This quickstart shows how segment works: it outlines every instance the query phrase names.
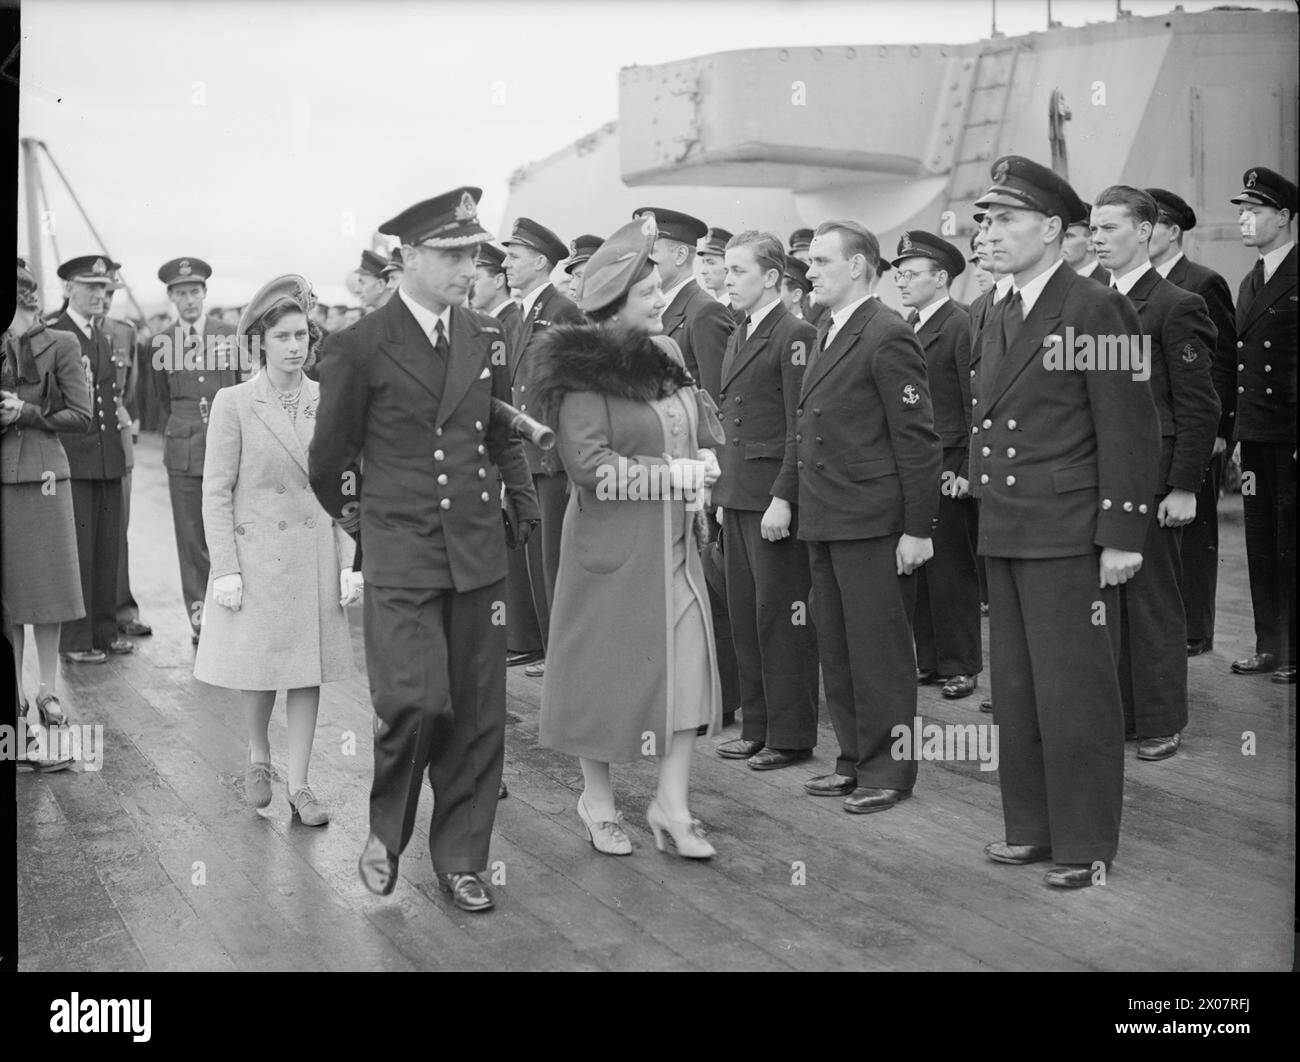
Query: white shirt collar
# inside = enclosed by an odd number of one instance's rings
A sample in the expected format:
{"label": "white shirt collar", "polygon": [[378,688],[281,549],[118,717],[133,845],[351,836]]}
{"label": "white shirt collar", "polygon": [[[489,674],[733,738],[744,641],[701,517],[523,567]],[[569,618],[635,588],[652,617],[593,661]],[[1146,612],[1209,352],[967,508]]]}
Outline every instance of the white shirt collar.
{"label": "white shirt collar", "polygon": [[828,335],[839,331],[855,311],[869,299],[875,296],[873,292],[832,313],[831,318],[832,323]]}
{"label": "white shirt collar", "polygon": [[919,319],[914,327],[918,329],[922,326],[946,303],[950,301],[950,297],[945,295],[944,297],[934,302],[928,306],[918,311]]}
{"label": "white shirt collar", "polygon": [[499,319],[502,314],[509,306],[514,305],[513,299],[507,297],[500,302],[497,306],[490,311],[491,315]]}
{"label": "white shirt collar", "polygon": [[781,302],[779,296],[760,309],[752,311],[748,314],[749,320],[749,326],[745,338],[748,339],[755,331],[764,318]]}
{"label": "white shirt collar", "polygon": [[74,310],[70,303],[66,309],[66,313],[73,322],[88,339],[92,334],[92,324],[89,318],[83,316],[78,312]]}
{"label": "white shirt collar", "polygon": [[404,303],[416,319],[425,335],[433,342],[436,332],[436,322],[442,320],[445,334],[449,344],[450,338],[450,306],[447,306],[441,314],[437,314],[416,302],[399,286],[398,292]]}
{"label": "white shirt collar", "polygon": [[1024,317],[1027,317],[1036,301],[1050,279],[1061,265],[1063,260],[1059,256],[1052,265],[1030,281],[1022,288],[1017,289],[1021,297]]}
{"label": "white shirt collar", "polygon": [[1127,296],[1132,288],[1141,277],[1151,268],[1148,260],[1121,276],[1112,275],[1112,286],[1118,289],[1120,293]]}
{"label": "white shirt collar", "polygon": [[996,304],[1002,300],[1010,289],[1014,281],[1014,277],[1009,274],[1005,274],[996,278],[994,284],[993,293],[993,302]]}
{"label": "white shirt collar", "polygon": [[694,280],[693,276],[688,275],[670,289],[664,292],[664,295],[667,305],[671,306],[675,298],[684,288],[688,284]]}
{"label": "white shirt collar", "polygon": [[1295,245],[1295,241],[1290,241],[1284,245],[1262,256],[1264,264],[1264,276],[1265,284],[1269,281],[1283,260]]}
{"label": "white shirt collar", "polygon": [[1076,273],[1081,276],[1087,276],[1092,273],[1098,263],[1097,258],[1090,258],[1083,266],[1075,268]]}
{"label": "white shirt collar", "polygon": [[532,312],[534,307],[541,296],[551,285],[549,280],[540,285],[529,294],[523,297],[522,304],[523,313],[525,317],[529,316]]}
{"label": "white shirt collar", "polygon": [[1180,249],[1180,251],[1163,263],[1154,267],[1161,277],[1167,279],[1172,269],[1184,256]]}

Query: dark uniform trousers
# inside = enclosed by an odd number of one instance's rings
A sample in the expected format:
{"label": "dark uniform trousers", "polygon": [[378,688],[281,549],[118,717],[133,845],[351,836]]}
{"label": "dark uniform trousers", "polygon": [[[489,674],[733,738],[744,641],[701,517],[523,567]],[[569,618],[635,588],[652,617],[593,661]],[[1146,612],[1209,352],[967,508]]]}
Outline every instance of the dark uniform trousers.
{"label": "dark uniform trousers", "polygon": [[[1095,552],[1076,557],[1024,559],[987,556],[994,717],[999,737],[999,768],[1007,844],[1050,845],[1055,862],[1083,864],[1114,859],[1117,850],[1122,806],[1124,729],[1117,675],[1121,631],[1118,588],[1098,588],[1098,556]],[[1105,607],[1105,624],[1095,623],[1098,602]]]}
{"label": "dark uniform trousers", "polygon": [[128,470],[122,480],[122,510],[116,598],[116,618],[119,623],[125,623],[138,619],[138,605],[133,596],[129,582],[129,554],[128,541],[132,476],[132,471]]}
{"label": "dark uniform trousers", "polygon": [[425,764],[434,795],[429,840],[434,870],[440,873],[478,871],[486,867],[504,756],[505,694],[505,626],[493,623],[494,606],[504,598],[505,580],[466,593],[448,589],[367,586],[364,598],[364,641],[375,715],[374,778],[370,798],[370,829],[393,853],[403,851],[412,833]]}
{"label": "dark uniform trousers", "polygon": [[[1122,644],[1119,660],[1119,675],[1126,730],[1140,738],[1169,736],[1184,729],[1188,721],[1187,672],[1185,612],[1180,589],[1182,527],[1161,527],[1153,516],[1142,550],[1142,565],[1138,573],[1120,588]],[[1155,500],[1151,510],[1155,514],[1160,500]]]}
{"label": "dark uniform trousers", "polygon": [[[710,517],[712,540],[701,547],[700,555],[709,599],[721,693],[724,714],[734,712],[740,707],[742,700],[740,668],[728,610],[727,562],[725,544],[715,519]],[[729,510],[724,518],[729,519]]]}
{"label": "dark uniform trousers", "polygon": [[116,609],[123,498],[122,479],[70,479],[74,514],[82,595],[86,608],[86,617],[63,623],[60,636],[60,650],[64,652],[85,651],[93,648],[106,650],[117,637]]}
{"label": "dark uniform trousers", "polygon": [[1180,590],[1184,605],[1187,639],[1213,641],[1215,626],[1219,545],[1218,506],[1224,468],[1225,452],[1212,457],[1207,465],[1204,479],[1196,499],[1197,510],[1195,520],[1182,528]]}
{"label": "dark uniform trousers", "polygon": [[532,595],[532,590],[528,574],[527,556],[526,549],[512,549],[508,551],[508,571],[506,585],[507,642],[509,651],[513,653],[537,652],[544,648]]}
{"label": "dark uniform trousers", "polygon": [[543,649],[549,645],[549,621],[558,570],[564,514],[568,499],[568,478],[562,471],[554,474],[534,474],[533,481],[541,513],[541,525],[529,539],[524,551],[535,616]]}
{"label": "dark uniform trousers", "polygon": [[1241,441],[1241,460],[1243,476],[1251,472],[1254,477],[1253,490],[1243,489],[1244,529],[1256,640],[1256,652],[1276,654],[1278,667],[1294,664],[1296,645],[1296,463],[1292,456],[1296,444]]}
{"label": "dark uniform trousers", "polygon": [[[977,539],[977,511],[973,499],[955,497],[945,489],[940,498],[938,524],[933,537],[934,556],[920,569],[914,623],[917,667],[946,677],[979,674],[983,668],[980,622],[981,589],[975,551]],[[955,473],[964,463],[966,448],[944,448],[943,470]]]}
{"label": "dark uniform trousers", "polygon": [[780,749],[810,749],[816,745],[819,674],[817,642],[808,605],[811,577],[806,546],[797,540],[797,509],[793,511],[789,537],[772,543],[763,539],[761,531],[762,512],[726,509],[723,528],[726,601],[737,669],[739,701],[723,702],[728,709],[738,703],[742,711],[742,738]]}
{"label": "dark uniform trousers", "polygon": [[202,476],[170,474],[168,478],[171,505],[184,601],[190,623],[196,629],[200,626],[202,610],[210,569],[210,562],[202,518]]}

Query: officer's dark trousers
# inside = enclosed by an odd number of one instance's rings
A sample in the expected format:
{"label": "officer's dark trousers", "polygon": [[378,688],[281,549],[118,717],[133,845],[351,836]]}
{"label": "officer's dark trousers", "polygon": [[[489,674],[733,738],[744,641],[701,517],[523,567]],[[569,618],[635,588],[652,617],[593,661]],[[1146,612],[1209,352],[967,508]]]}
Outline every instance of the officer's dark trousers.
{"label": "officer's dark trousers", "polygon": [[522,549],[508,550],[508,570],[506,582],[507,640],[509,651],[520,653],[541,651],[543,645],[532,595],[532,589],[528,574],[526,546]]}
{"label": "officer's dark trousers", "polygon": [[898,737],[890,732],[898,724],[906,727],[909,735],[915,723],[917,693],[912,627],[918,574],[898,576],[895,553],[899,535],[889,535],[867,540],[808,542],[812,583],[812,606],[828,708],[840,747],[835,772],[856,779],[859,786],[910,790],[916,783],[918,760],[893,758],[891,748]]}
{"label": "officer's dark trousers", "polygon": [[543,649],[549,644],[549,621],[558,570],[563,519],[568,499],[568,477],[562,472],[550,475],[534,474],[533,479],[541,514],[540,526],[525,545],[527,568],[535,614]]}
{"label": "officer's dark trousers", "polygon": [[[976,512],[974,499],[957,499],[945,492],[941,497],[938,524],[933,536],[934,556],[920,569],[914,622],[917,667],[946,677],[979,674],[983,666],[980,627],[980,588],[974,543]],[[945,469],[949,471],[950,452],[945,450]]]}
{"label": "officer's dark trousers", "polygon": [[116,478],[100,480],[73,479],[68,481],[72,493],[81,586],[86,615],[81,619],[63,623],[60,636],[60,651],[67,652],[106,649],[118,637],[116,618],[117,585],[122,513],[122,480]]}
{"label": "officer's dark trousers", "polygon": [[1099,589],[1099,558],[1096,552],[1081,556],[1044,559],[987,558],[992,699],[999,738],[999,777],[1008,844],[1050,845],[1056,862],[1081,864],[1112,860],[1117,850],[1123,794],[1124,724],[1117,670],[1121,636],[1118,588]]}
{"label": "officer's dark trousers", "polygon": [[370,829],[392,852],[402,853],[412,833],[423,776],[426,771],[435,796],[428,840],[435,872],[478,872],[486,869],[503,763],[505,714],[505,627],[492,622],[494,608],[506,589],[503,581],[464,594],[448,589],[391,588],[367,585],[364,600],[364,640],[372,700],[377,719],[374,740],[374,776],[370,799]]}
{"label": "officer's dark trousers", "polygon": [[735,712],[739,708],[742,698],[738,663],[727,602],[727,580],[724,542],[715,519],[710,515],[711,541],[701,547],[701,559],[709,599],[724,715]]}
{"label": "officer's dark trousers", "polygon": [[1223,472],[1225,455],[1221,453],[1209,461],[1202,485],[1197,495],[1197,517],[1182,529],[1180,589],[1184,604],[1188,639],[1212,641],[1214,637],[1219,545],[1218,504]]}
{"label": "officer's dark trousers", "polygon": [[[1120,587],[1122,637],[1119,668],[1120,687],[1127,728],[1141,738],[1168,736],[1184,729],[1188,722],[1187,664],[1185,613],[1179,587],[1181,528],[1161,528],[1153,514],[1142,550],[1142,565],[1136,576]],[[1151,509],[1155,515],[1159,502],[1157,498]]]}
{"label": "officer's dark trousers", "polygon": [[726,509],[722,531],[728,617],[737,665],[743,738],[779,749],[812,749],[817,743],[818,669],[817,643],[809,611],[810,573],[806,544],[797,540],[797,512],[792,518],[789,537],[772,543],[761,538],[761,512]]}
{"label": "officer's dark trousers", "polygon": [[[1276,654],[1278,667],[1293,665],[1296,659],[1296,578],[1295,555],[1296,516],[1296,464],[1291,458],[1295,443],[1259,443],[1242,441],[1241,448],[1245,540],[1256,637],[1256,652]],[[1254,473],[1253,492],[1249,488],[1247,473]]]}
{"label": "officer's dark trousers", "polygon": [[202,516],[202,477],[171,474],[169,478],[169,488],[181,578],[182,593],[188,619],[193,627],[198,628],[201,623],[201,614],[210,571],[210,563]]}
{"label": "officer's dark trousers", "polygon": [[130,588],[129,579],[129,563],[128,534],[130,514],[130,502],[132,479],[132,471],[128,469],[121,481],[123,494],[116,600],[116,618],[118,623],[125,623],[138,619],[138,607]]}

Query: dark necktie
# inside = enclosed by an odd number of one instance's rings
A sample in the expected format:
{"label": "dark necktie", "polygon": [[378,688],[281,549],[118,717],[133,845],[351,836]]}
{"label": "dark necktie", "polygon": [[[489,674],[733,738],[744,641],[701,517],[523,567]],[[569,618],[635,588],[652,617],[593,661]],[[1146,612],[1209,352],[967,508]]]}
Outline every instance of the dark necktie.
{"label": "dark necktie", "polygon": [[913,329],[915,331],[920,320],[919,310],[913,309],[906,318],[907,322]]}
{"label": "dark necktie", "polygon": [[447,364],[449,352],[449,346],[446,336],[442,319],[438,318],[435,326],[434,349],[435,357],[440,370],[445,370]]}
{"label": "dark necktie", "polygon": [[1247,288],[1246,307],[1247,310],[1265,284],[1264,273],[1264,262],[1261,256],[1256,262],[1250,273]]}
{"label": "dark necktie", "polygon": [[1003,317],[1004,352],[1010,349],[1015,340],[1024,321],[1023,310],[1023,302],[1019,291],[1014,289],[1004,301],[1005,305]]}
{"label": "dark necktie", "polygon": [[749,331],[751,320],[750,316],[746,315],[742,320],[740,324],[740,346],[749,339]]}

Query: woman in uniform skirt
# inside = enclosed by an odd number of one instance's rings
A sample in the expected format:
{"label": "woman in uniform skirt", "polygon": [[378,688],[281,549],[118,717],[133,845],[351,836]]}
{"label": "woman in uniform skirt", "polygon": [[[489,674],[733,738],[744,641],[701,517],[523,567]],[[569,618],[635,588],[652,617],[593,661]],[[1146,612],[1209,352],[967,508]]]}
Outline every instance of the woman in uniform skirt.
{"label": "woman in uniform skirt", "polygon": [[540,720],[539,743],[579,757],[586,786],[576,809],[596,850],[618,856],[632,853],[611,786],[610,764],[658,756],[658,787],[646,816],[660,851],[668,833],[679,856],[707,859],[715,853],[688,805],[689,770],[698,728],[716,731],[722,714],[719,679],[697,531],[706,489],[719,475],[712,446],[724,441],[711,399],[692,382],[675,342],[657,335],[666,303],[651,255],[656,235],[651,217],[620,228],[588,261],[578,304],[593,323],[551,329],[534,371],[535,398],[543,418],[556,430],[558,453],[573,486],[565,517]]}
{"label": "woman in uniform skirt", "polygon": [[307,280],[291,274],[270,282],[248,304],[237,327],[240,350],[258,359],[262,369],[250,381],[218,391],[211,407],[203,485],[204,528],[212,563],[204,607],[204,624],[193,673],[200,681],[240,691],[251,750],[245,780],[245,800],[257,809],[270,804],[272,775],[268,727],[278,689],[286,689],[289,754],[287,794],[293,812],[305,825],[320,826],[330,821],[327,809],[312,793],[307,778],[322,683],[347,678],[352,672],[350,635],[344,608],[361,596],[361,573],[352,571],[353,545],[318,504],[308,482],[307,454],[315,424],[320,385],[305,376],[321,334],[307,319],[313,301]]}
{"label": "woman in uniform skirt", "polygon": [[[13,646],[19,707],[32,725],[57,726],[67,721],[55,691],[60,624],[85,616],[80,580],[68,461],[58,433],[84,433],[92,427],[89,389],[77,339],[65,332],[49,329],[40,319],[36,279],[18,258],[16,315],[3,337],[3,360],[0,366],[0,522],[3,561],[2,595],[5,625]],[[32,703],[22,693],[25,625],[32,625],[38,660],[40,686]],[[56,764],[52,761],[39,764],[48,769]]]}

